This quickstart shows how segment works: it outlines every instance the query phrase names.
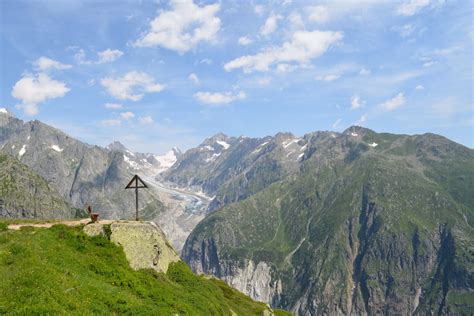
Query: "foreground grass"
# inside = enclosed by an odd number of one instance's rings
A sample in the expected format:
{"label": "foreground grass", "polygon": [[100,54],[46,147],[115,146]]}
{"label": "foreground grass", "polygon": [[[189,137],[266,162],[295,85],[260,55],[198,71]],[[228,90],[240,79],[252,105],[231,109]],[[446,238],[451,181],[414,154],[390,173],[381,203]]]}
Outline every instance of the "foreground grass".
{"label": "foreground grass", "polygon": [[[239,292],[231,288],[221,281],[194,275],[186,264],[181,262],[171,265],[166,275],[152,270],[133,271],[129,266],[122,249],[112,243],[103,236],[89,237],[84,234],[81,227],[68,227],[61,225],[56,225],[49,229],[35,229],[27,226],[18,231],[7,230],[5,223],[0,224],[0,314],[94,314],[175,315],[230,315],[234,312],[239,315],[261,315],[266,308],[264,304],[256,302]],[[278,315],[289,315],[285,312],[278,311]]]}

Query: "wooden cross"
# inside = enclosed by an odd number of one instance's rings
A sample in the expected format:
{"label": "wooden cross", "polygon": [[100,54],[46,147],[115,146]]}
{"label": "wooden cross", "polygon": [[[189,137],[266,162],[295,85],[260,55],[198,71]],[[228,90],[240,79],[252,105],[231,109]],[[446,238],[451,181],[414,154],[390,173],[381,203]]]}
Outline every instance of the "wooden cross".
{"label": "wooden cross", "polygon": [[141,188],[148,188],[148,187],[144,182],[138,175],[134,175],[134,176],[132,179],[125,188],[126,189],[135,189],[136,201],[136,221],[140,220],[139,219],[138,214],[139,205],[138,200],[138,189]]}

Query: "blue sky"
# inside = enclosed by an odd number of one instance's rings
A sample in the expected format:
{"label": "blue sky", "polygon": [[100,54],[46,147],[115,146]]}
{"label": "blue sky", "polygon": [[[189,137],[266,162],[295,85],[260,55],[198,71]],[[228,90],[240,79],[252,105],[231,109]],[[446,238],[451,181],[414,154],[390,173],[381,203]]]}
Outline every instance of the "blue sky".
{"label": "blue sky", "polygon": [[430,132],[441,134],[470,147],[474,147],[473,72],[473,5],[471,1],[414,0],[402,1],[304,1],[274,0],[266,2],[254,1],[35,1],[3,0],[1,4],[0,34],[0,105],[24,120],[39,119],[89,143],[103,145],[119,139],[132,150],[161,153],[174,146],[186,149],[219,132],[234,136],[261,137],[286,130],[298,135],[317,130],[342,130],[355,124],[381,131],[412,134]]}

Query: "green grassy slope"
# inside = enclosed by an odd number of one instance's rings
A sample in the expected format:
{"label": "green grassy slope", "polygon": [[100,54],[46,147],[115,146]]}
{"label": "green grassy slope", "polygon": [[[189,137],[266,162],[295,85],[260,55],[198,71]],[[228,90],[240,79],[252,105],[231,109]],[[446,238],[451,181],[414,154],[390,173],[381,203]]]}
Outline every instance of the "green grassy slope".
{"label": "green grassy slope", "polygon": [[[230,315],[234,312],[239,315],[262,315],[263,311],[268,309],[264,304],[256,302],[218,280],[194,275],[186,264],[181,262],[171,265],[166,275],[157,273],[153,270],[143,270],[135,271],[131,269],[121,248],[113,244],[103,236],[89,237],[82,232],[81,227],[74,228],[57,225],[49,229],[22,228],[19,232],[7,230],[5,222],[0,222],[0,289],[0,313],[16,314],[109,314],[158,315]],[[286,315],[284,311],[278,311],[279,315]]]}

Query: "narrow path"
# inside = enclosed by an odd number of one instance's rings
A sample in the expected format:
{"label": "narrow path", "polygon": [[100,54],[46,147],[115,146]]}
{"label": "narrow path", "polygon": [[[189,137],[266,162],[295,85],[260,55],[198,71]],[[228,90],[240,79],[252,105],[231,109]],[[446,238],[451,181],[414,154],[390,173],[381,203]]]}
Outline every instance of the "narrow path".
{"label": "narrow path", "polygon": [[[8,225],[8,229],[15,230],[20,230],[22,226],[23,227],[49,228],[53,226],[54,225],[63,224],[61,225],[72,226],[79,226],[83,224],[87,224],[91,222],[90,219],[82,219],[80,220],[71,220],[59,221],[44,223],[28,223],[12,224]],[[99,223],[104,224],[109,224],[113,222],[116,222],[116,220],[100,220]]]}

